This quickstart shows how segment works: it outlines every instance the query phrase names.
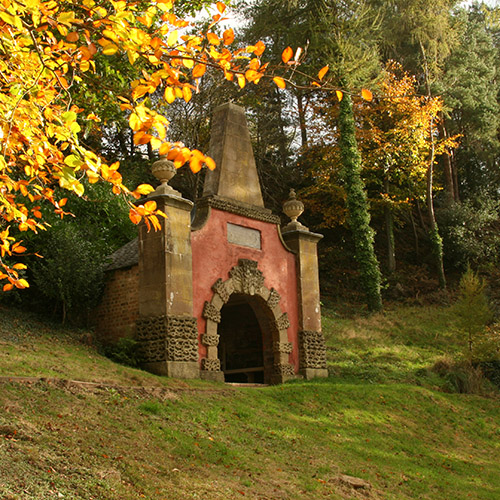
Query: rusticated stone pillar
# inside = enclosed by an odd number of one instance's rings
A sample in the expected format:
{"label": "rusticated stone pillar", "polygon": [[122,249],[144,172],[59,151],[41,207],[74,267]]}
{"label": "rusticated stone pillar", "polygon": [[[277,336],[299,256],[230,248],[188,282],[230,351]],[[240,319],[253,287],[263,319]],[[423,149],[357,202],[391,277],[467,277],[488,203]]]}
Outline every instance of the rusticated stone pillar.
{"label": "rusticated stone pillar", "polygon": [[[191,201],[182,198],[180,194],[167,185],[167,181],[161,177],[163,183],[148,198],[139,202],[156,201],[158,209],[166,213],[167,219],[160,217],[161,231],[149,230],[143,222],[139,229],[139,318],[136,324],[136,335],[140,348],[143,368],[158,374],[181,378],[199,378],[197,322],[193,315],[192,265],[190,213],[193,205]],[[153,173],[158,164],[167,163],[166,160],[159,160],[153,167]]]}
{"label": "rusticated stone pillar", "polygon": [[284,241],[297,256],[297,268],[299,315],[299,343],[300,371],[306,379],[318,377],[328,377],[326,362],[326,348],[321,326],[320,296],[317,251],[317,245],[323,235],[311,232],[296,219],[303,212],[303,204],[296,199],[293,189],[290,194],[290,198],[284,205],[284,212],[292,219],[290,223],[282,229],[282,236]]}

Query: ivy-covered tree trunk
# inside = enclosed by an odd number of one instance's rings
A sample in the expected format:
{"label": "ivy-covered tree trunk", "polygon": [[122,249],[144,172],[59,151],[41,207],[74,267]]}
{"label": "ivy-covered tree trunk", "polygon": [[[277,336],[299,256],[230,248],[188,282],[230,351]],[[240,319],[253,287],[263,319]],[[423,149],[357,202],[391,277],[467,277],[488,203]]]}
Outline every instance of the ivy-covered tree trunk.
{"label": "ivy-covered tree trunk", "polygon": [[439,284],[440,288],[446,289],[446,280],[444,271],[443,256],[443,243],[439,231],[435,216],[433,200],[433,172],[435,156],[433,129],[433,124],[431,120],[430,133],[431,149],[430,153],[429,164],[427,172],[426,187],[426,191],[427,205],[430,223],[430,227],[429,234],[432,252],[435,260]]}
{"label": "ivy-covered tree trunk", "polygon": [[374,250],[374,233],[370,225],[370,217],[364,183],[361,177],[361,159],[355,135],[355,126],[352,101],[349,95],[344,95],[340,105],[339,123],[341,160],[343,167],[343,175],[347,197],[347,206],[348,216],[355,243],[355,256],[360,269],[361,279],[366,296],[368,308],[372,311],[382,310],[381,287],[381,275],[378,262]]}

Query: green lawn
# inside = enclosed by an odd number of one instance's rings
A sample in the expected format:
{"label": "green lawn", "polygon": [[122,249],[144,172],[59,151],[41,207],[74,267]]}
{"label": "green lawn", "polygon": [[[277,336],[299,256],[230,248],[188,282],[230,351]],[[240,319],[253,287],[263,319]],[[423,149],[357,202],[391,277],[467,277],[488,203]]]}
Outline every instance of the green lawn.
{"label": "green lawn", "polygon": [[[500,499],[500,399],[492,390],[485,396],[447,393],[447,383],[430,369],[438,358],[458,350],[448,309],[399,307],[371,317],[340,318],[331,310],[325,310],[324,328],[328,341],[331,378],[319,381],[298,381],[275,387],[243,388],[199,381],[188,382],[162,378],[116,364],[99,355],[93,347],[80,343],[86,332],[58,328],[9,310],[0,309],[0,376],[34,375],[99,382],[106,381],[107,385],[76,386],[47,380],[29,384],[13,382],[0,384],[0,498],[11,499],[244,499]],[[339,481],[339,473],[369,480],[371,490],[355,490]]]}

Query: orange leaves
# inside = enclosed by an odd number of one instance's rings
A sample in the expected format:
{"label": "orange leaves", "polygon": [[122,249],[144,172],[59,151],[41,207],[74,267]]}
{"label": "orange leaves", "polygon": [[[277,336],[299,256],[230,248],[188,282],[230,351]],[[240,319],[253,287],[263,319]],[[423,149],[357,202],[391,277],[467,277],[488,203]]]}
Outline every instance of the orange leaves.
{"label": "orange leaves", "polygon": [[265,50],[265,45],[262,41],[258,41],[255,45],[255,47],[254,54],[259,57],[262,55]]}
{"label": "orange leaves", "polygon": [[196,64],[193,69],[192,74],[194,78],[199,78],[205,74],[206,70],[206,65],[204,64]]}
{"label": "orange leaves", "polygon": [[327,65],[320,70],[318,74],[318,79],[321,80],[322,80],[324,76],[325,76],[329,69],[329,66]]}
{"label": "orange leaves", "polygon": [[149,231],[152,227],[155,231],[157,230],[161,230],[161,225],[158,218],[159,216],[164,218],[168,217],[163,212],[157,209],[157,205],[155,201],[151,200],[143,204],[144,205],[133,206],[130,208],[129,215],[130,220],[135,224],[139,224],[143,219]]}
{"label": "orange leaves", "polygon": [[223,34],[223,40],[225,45],[229,45],[232,44],[235,38],[235,35],[233,29],[229,28],[230,29],[225,30]]}
{"label": "orange leaves", "polygon": [[175,167],[178,168],[189,162],[190,169],[195,173],[200,171],[204,164],[212,171],[215,167],[215,163],[213,159],[205,155],[200,151],[195,149],[191,150],[187,148],[181,143],[176,143],[172,145],[166,142],[160,149],[160,155],[165,156],[170,160],[174,162]]}
{"label": "orange leaves", "polygon": [[211,33],[207,33],[207,39],[211,45],[219,45],[221,41],[218,36],[214,33],[209,32]]}
{"label": "orange leaves", "polygon": [[283,52],[282,55],[282,59],[283,63],[287,64],[289,62],[293,55],[293,50],[291,47],[287,47]]}
{"label": "orange leaves", "polygon": [[273,80],[276,85],[280,88],[282,89],[286,88],[286,84],[284,79],[280,77],[274,77]]}
{"label": "orange leaves", "polygon": [[364,100],[368,101],[372,101],[373,97],[373,95],[371,91],[363,88],[361,92],[361,95]]}
{"label": "orange leaves", "polygon": [[[93,108],[81,109],[72,107],[71,92],[85,78],[96,78],[96,56],[120,57],[119,64],[109,61],[118,78],[126,78],[132,65],[136,75],[127,93],[117,96],[108,91],[96,95],[98,99],[115,101],[127,115],[134,143],[141,148],[146,144],[171,158],[177,168],[187,163],[194,173],[205,167],[215,169],[215,162],[201,152],[165,142],[169,122],[151,108],[151,95],[157,95],[160,88],[167,105],[180,98],[189,103],[200,87],[197,80],[203,77],[209,67],[243,88],[248,82],[259,83],[267,67],[259,62],[266,46],[260,41],[250,47],[232,50],[236,35],[231,27],[213,27],[226,18],[227,6],[219,0],[207,34],[189,30],[190,22],[173,13],[173,0],[158,0],[153,3],[138,3],[133,0],[121,0],[103,3],[85,0],[77,10],[74,3],[37,0],[14,2],[5,0],[0,14],[1,73],[8,76],[8,84],[0,89],[0,143],[2,147],[0,158],[0,215],[13,230],[0,237],[0,252],[6,259],[22,255],[26,248],[16,242],[11,232],[45,229],[43,206],[49,207],[60,217],[66,216],[65,199],[55,195],[51,186],[68,190],[82,197],[85,183],[108,182],[114,194],[126,197],[149,195],[152,188],[142,184],[132,193],[124,186],[118,163],[109,165],[81,144],[82,125],[99,133],[99,111]],[[6,280],[7,289],[27,286],[20,275],[21,267],[6,268],[0,257],[0,281]],[[136,222],[142,219],[157,229],[159,217],[149,205],[132,209],[130,216]]]}

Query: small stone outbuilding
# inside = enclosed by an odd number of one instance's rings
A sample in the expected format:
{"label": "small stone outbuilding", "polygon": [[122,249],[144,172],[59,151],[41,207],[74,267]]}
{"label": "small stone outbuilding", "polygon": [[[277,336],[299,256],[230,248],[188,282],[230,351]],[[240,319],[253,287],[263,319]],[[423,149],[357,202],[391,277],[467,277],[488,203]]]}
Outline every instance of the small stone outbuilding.
{"label": "small stone outbuilding", "polygon": [[300,376],[308,378],[327,376],[325,343],[321,332],[317,248],[321,235],[313,233],[296,220],[304,208],[293,194],[283,207],[292,220],[284,228],[280,228],[280,219],[264,206],[244,111],[241,107],[230,103],[219,107],[214,114],[209,155],[216,161],[217,169],[207,173],[202,197],[195,205],[167,184],[174,172],[167,161],[162,159],[153,165],[153,171],[163,183],[146,199],[156,201],[158,208],[167,214],[160,231],[148,231],[145,225],[139,226],[139,237],[113,254],[106,290],[96,316],[98,333],[105,340],[115,340],[123,336],[134,336],[138,342],[143,367],[155,373],[175,377],[237,382],[278,383]]}

